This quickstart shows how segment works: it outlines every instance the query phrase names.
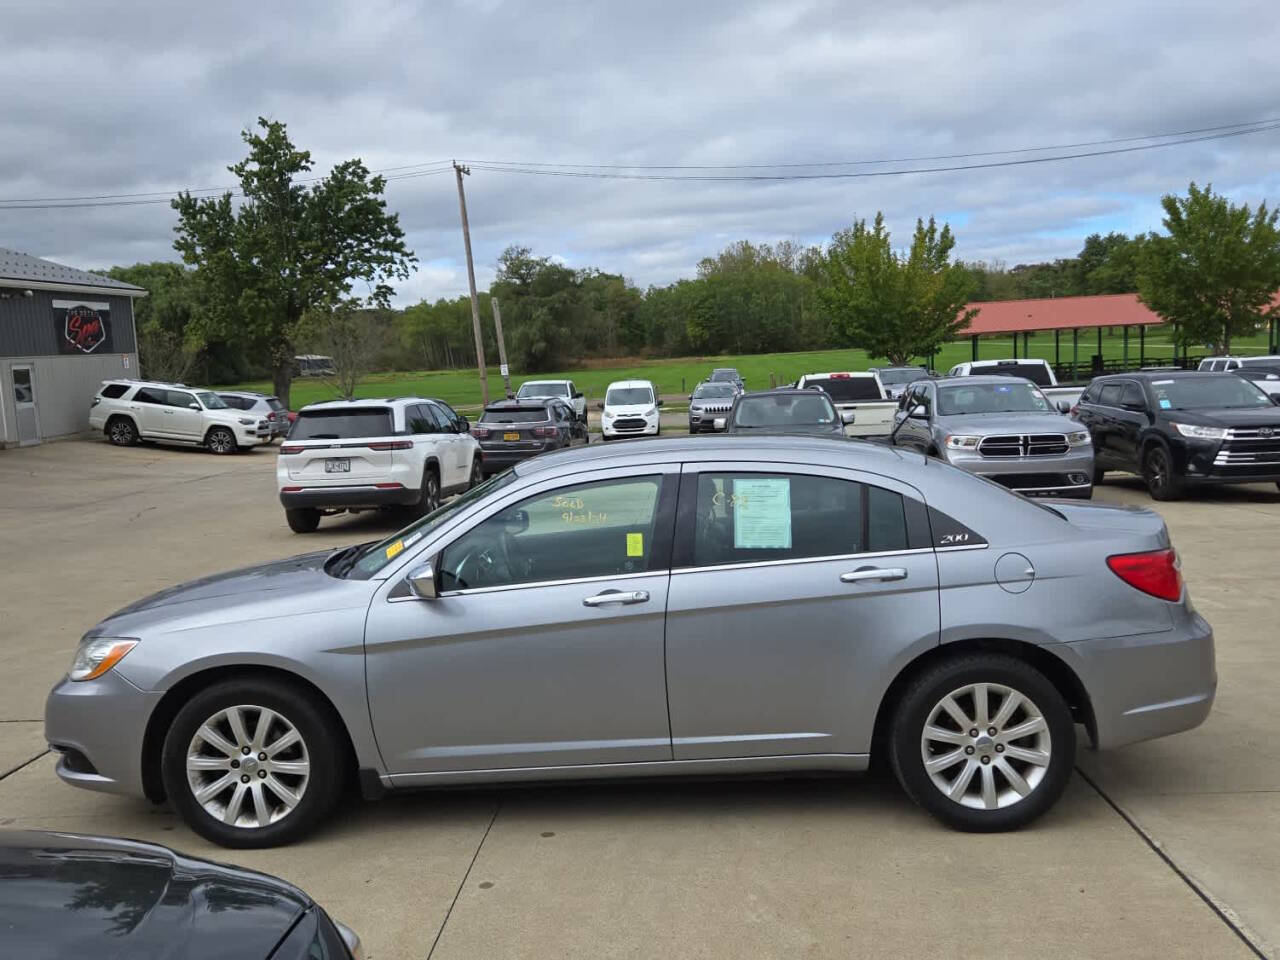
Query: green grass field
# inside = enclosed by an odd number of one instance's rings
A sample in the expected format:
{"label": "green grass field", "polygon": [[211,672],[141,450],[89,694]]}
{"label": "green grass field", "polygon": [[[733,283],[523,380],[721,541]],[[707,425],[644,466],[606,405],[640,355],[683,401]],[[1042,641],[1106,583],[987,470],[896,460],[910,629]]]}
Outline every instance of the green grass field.
{"label": "green grass field", "polygon": [[[570,379],[593,400],[601,399],[609,382],[625,379],[651,379],[663,395],[686,394],[715,367],[732,366],[739,370],[750,389],[765,389],[771,385],[791,382],[804,373],[864,369],[872,364],[864,351],[848,349],[807,352],[762,354],[741,356],[705,356],[646,361],[594,361],[576,369],[530,373],[513,371],[512,388],[527,379]],[[480,390],[476,374],[472,369],[383,373],[366,376],[357,390],[357,396],[366,397],[418,395],[436,397],[459,408],[475,408],[480,402]],[[336,398],[336,391],[321,379],[300,379],[293,381],[291,403],[294,410],[306,404]],[[1145,349],[1146,363],[1154,365],[1173,357],[1173,348],[1164,330],[1149,330]],[[946,344],[937,358],[936,367],[944,373],[951,365],[971,359],[971,343],[967,339]],[[980,359],[1007,358],[1013,355],[1012,337],[993,337],[980,340]],[[1055,353],[1052,333],[1042,333],[1029,340],[1029,355],[1052,361]],[[1263,353],[1266,349],[1266,333],[1233,342],[1233,353]],[[1079,362],[1086,365],[1098,345],[1095,331],[1082,331],[1079,341]],[[1110,359],[1123,356],[1123,339],[1118,329],[1103,337],[1103,354]],[[502,382],[496,367],[489,368],[488,379],[491,398],[501,396]],[[261,380],[222,388],[271,392],[271,383]],[[1064,363],[1072,359],[1070,334],[1061,337],[1061,358]],[[1139,353],[1136,331],[1129,338],[1129,359],[1136,364]]]}

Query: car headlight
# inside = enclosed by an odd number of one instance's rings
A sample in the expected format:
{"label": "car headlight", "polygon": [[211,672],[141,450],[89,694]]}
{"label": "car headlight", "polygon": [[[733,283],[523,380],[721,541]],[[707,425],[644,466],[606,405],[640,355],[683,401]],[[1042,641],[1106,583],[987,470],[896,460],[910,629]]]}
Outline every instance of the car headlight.
{"label": "car headlight", "polygon": [[649,417],[656,416],[657,413],[656,406],[645,411],[643,415],[647,418]]}
{"label": "car headlight", "polygon": [[238,418],[238,422],[242,425],[251,426],[256,422],[250,418]]}
{"label": "car headlight", "polygon": [[1176,422],[1172,424],[1179,433],[1185,437],[1201,439],[1223,439],[1226,435],[1225,428],[1212,427],[1180,423]]}
{"label": "car headlight", "polygon": [[123,638],[94,637],[82,639],[76,651],[68,676],[71,681],[85,681],[97,678],[108,672],[138,644],[138,639]]}
{"label": "car headlight", "polygon": [[607,410],[602,413],[602,419],[608,420],[613,418],[614,414],[610,411]]}
{"label": "car headlight", "polygon": [[982,437],[973,435],[948,435],[945,439],[946,448],[958,450],[969,450],[976,449],[981,441]]}
{"label": "car headlight", "polygon": [[1091,437],[1089,431],[1081,431],[1068,434],[1067,439],[1070,446],[1074,447],[1087,445],[1091,443]]}

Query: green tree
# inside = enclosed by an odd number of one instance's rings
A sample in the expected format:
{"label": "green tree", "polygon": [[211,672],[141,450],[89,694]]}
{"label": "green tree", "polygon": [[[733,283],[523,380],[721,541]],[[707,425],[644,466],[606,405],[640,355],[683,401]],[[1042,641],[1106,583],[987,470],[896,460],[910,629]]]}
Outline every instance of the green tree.
{"label": "green tree", "polygon": [[941,344],[956,337],[978,311],[964,309],[976,285],[965,265],[949,261],[955,240],[947,224],[939,230],[932,216],[927,224],[918,219],[910,248],[905,254],[894,251],[881,212],[869,229],[864,219],[834,236],[825,260],[827,283],[819,291],[837,336],[849,345],[865,349],[872,357],[883,358],[896,365],[909,363],[916,358],[931,356]]}
{"label": "green tree", "polygon": [[390,280],[406,278],[416,258],[406,247],[397,216],[386,210],[383,178],[371,175],[360,159],[346,160],[316,182],[303,182],[313,165],[309,151],[296,150],[283,123],[258,119],[259,132],[245,130],[241,135],[250,150],[245,160],[229,168],[239,181],[242,200],[234,205],[231,192],[215,198],[197,198],[184,191],[172,203],[179,216],[175,246],[187,264],[193,265],[203,308],[195,319],[195,335],[208,339],[241,340],[269,354],[276,396],[288,405],[295,337],[305,313],[314,310],[329,310],[348,297],[357,280],[367,286],[367,302],[386,308],[392,293]]}
{"label": "green tree", "polygon": [[1176,324],[1179,342],[1208,344],[1224,353],[1229,353],[1232,336],[1248,335],[1278,311],[1271,304],[1280,283],[1280,231],[1276,230],[1279,211],[1268,209],[1264,201],[1254,212],[1246,205],[1237,206],[1208,187],[1202,190],[1192,181],[1186,198],[1168,194],[1162,198],[1166,236],[1152,234],[1143,248],[1137,279],[1142,300],[1164,319]]}
{"label": "green tree", "polygon": [[201,345],[192,334],[192,320],[197,310],[192,272],[176,262],[152,262],[123,267],[111,267],[105,274],[111,278],[139,286],[148,291],[148,296],[134,301],[134,317],[141,371],[150,378],[167,381],[181,381],[187,379],[195,367],[201,351]]}

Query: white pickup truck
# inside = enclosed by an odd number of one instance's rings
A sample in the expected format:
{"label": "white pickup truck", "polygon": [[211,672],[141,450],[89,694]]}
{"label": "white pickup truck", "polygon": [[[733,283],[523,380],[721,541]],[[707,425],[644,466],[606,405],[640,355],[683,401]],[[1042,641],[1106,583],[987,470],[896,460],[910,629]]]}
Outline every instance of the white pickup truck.
{"label": "white pickup truck", "polygon": [[1084,390],[1084,386],[1059,386],[1051,366],[1045,359],[1003,359],[966,362],[955,365],[946,373],[949,377],[977,375],[985,376],[996,375],[1025,378],[1041,388],[1041,392],[1062,412],[1068,412],[1078,401]]}
{"label": "white pickup truck", "polygon": [[800,377],[794,386],[801,389],[822,389],[841,413],[853,412],[853,420],[845,425],[846,436],[888,436],[893,430],[897,402],[890,399],[877,374],[872,372],[832,372],[807,374]]}

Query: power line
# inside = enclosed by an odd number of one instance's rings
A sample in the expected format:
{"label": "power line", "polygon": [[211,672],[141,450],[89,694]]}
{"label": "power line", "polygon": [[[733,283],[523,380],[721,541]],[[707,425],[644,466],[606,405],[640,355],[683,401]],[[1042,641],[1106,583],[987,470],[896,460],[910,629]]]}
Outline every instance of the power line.
{"label": "power line", "polygon": [[1280,123],[1280,117],[1261,120],[1211,126],[1157,134],[1104,139],[1052,145],[939,155],[893,158],[750,164],[697,165],[689,164],[611,164],[487,160],[474,160],[468,162],[507,166],[572,168],[576,169],[663,170],[730,170],[804,168],[834,166],[853,166],[963,159],[1080,148],[1179,137]]}

